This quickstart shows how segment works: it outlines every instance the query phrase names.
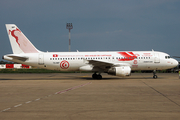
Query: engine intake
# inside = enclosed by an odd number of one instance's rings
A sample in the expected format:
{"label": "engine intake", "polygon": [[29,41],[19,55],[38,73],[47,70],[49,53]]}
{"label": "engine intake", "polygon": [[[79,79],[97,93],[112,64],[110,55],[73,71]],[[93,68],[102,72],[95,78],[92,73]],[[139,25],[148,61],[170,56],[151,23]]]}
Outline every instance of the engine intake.
{"label": "engine intake", "polygon": [[118,76],[124,76],[122,77],[126,76],[129,76],[131,73],[131,68],[128,66],[123,66],[119,67],[113,67],[108,70],[108,74]]}

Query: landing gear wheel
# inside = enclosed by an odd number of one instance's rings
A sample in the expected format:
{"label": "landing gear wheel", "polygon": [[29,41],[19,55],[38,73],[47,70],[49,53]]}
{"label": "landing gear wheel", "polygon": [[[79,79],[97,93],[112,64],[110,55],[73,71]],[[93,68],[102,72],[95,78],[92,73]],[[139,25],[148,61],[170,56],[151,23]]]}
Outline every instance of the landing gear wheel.
{"label": "landing gear wheel", "polygon": [[158,78],[156,74],[156,70],[154,70],[153,73],[153,78],[156,79]]}
{"label": "landing gear wheel", "polygon": [[93,79],[96,79],[97,78],[97,74],[95,72],[92,76]]}
{"label": "landing gear wheel", "polygon": [[154,75],[153,78],[156,79],[157,79],[157,75]]}
{"label": "landing gear wheel", "polygon": [[97,76],[97,79],[102,79],[102,77],[99,73]]}
{"label": "landing gear wheel", "polygon": [[102,76],[99,74],[94,73],[92,76],[93,79],[102,79]]}

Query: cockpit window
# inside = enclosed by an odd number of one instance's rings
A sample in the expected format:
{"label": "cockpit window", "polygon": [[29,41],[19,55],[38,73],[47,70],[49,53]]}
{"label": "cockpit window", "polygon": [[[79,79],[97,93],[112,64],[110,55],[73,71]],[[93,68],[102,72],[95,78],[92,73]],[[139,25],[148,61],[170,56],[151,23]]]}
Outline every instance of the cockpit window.
{"label": "cockpit window", "polygon": [[165,56],[165,59],[170,59],[170,56]]}

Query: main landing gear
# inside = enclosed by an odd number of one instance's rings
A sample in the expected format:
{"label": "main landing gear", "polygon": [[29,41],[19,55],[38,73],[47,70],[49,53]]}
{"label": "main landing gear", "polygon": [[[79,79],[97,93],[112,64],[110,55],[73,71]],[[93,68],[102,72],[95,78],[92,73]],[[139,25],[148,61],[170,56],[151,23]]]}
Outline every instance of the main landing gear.
{"label": "main landing gear", "polygon": [[156,79],[158,78],[156,74],[156,70],[154,70],[153,73],[153,78]]}
{"label": "main landing gear", "polygon": [[102,79],[102,75],[101,77],[100,73],[98,74],[96,74],[96,71],[92,76],[93,79]]}

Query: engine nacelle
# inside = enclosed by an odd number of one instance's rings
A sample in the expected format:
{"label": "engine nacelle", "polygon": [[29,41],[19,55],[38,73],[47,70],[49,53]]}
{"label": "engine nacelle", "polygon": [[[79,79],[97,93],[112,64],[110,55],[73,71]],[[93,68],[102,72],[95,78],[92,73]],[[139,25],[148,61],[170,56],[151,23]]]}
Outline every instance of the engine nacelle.
{"label": "engine nacelle", "polygon": [[128,66],[123,66],[119,67],[113,67],[108,70],[108,74],[118,76],[124,76],[122,77],[126,76],[129,76],[131,73],[131,68]]}

